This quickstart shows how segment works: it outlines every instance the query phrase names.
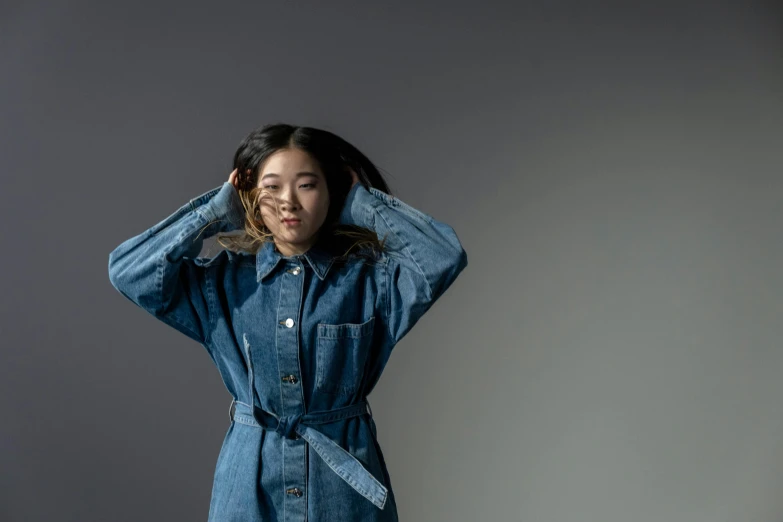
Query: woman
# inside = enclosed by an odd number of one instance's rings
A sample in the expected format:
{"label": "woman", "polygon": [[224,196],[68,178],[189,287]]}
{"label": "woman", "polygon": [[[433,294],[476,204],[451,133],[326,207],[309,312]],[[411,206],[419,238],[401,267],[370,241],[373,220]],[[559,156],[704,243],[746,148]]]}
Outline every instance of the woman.
{"label": "woman", "polygon": [[[231,396],[230,422],[216,465],[208,521],[397,521],[397,508],[367,399],[395,346],[467,266],[467,256],[452,228],[392,196],[379,171],[362,152],[332,133],[314,128],[272,123],[254,131],[240,143],[228,182],[190,201],[155,226],[119,245],[109,256],[109,277],[117,291],[156,317],[204,346],[216,365]],[[214,235],[226,249],[211,258],[198,257],[205,237]]]}

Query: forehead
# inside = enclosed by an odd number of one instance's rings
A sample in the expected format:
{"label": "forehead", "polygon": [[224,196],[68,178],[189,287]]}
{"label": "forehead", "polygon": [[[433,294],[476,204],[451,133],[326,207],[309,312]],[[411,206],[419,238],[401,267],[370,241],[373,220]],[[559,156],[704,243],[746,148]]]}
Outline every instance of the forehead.
{"label": "forehead", "polygon": [[273,173],[283,176],[293,176],[300,172],[312,172],[320,176],[321,171],[317,161],[308,152],[295,148],[293,149],[284,149],[277,151],[268,157],[263,166],[261,171],[261,175]]}

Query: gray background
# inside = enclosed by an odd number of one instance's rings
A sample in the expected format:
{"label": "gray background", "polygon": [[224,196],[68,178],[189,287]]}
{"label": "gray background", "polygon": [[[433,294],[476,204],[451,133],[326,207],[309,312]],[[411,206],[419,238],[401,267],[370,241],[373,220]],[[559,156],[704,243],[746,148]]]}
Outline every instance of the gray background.
{"label": "gray background", "polygon": [[73,0],[55,4],[4,2],[0,8],[0,135],[2,232],[0,394],[0,521],[206,520],[216,457],[228,423],[229,396],[204,349],[134,306],[112,288],[106,272],[109,251],[227,179],[234,150],[243,136],[258,125],[278,120],[327,128],[353,142],[389,173],[391,188],[403,200],[454,226],[469,255],[469,268],[398,346],[371,400],[403,521],[773,522],[783,520],[782,202],[783,86],[781,9],[773,3],[695,3],[481,2],[273,2],[110,6]]}

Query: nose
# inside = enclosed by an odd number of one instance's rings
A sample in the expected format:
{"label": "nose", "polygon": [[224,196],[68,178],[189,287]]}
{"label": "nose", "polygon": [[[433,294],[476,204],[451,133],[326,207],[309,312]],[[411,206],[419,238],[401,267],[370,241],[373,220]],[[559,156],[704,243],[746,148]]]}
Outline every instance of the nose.
{"label": "nose", "polygon": [[295,192],[288,189],[282,189],[274,196],[277,201],[277,204],[281,210],[288,212],[298,209],[299,206],[296,197]]}
{"label": "nose", "polygon": [[280,208],[285,211],[289,212],[297,209],[299,207],[296,203],[289,200],[284,200],[280,202]]}

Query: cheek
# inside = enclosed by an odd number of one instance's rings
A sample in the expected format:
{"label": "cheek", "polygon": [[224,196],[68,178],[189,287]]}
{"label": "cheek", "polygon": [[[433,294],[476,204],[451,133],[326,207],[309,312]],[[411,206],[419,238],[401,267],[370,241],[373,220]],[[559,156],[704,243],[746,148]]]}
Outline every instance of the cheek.
{"label": "cheek", "polygon": [[279,221],[274,208],[270,209],[262,205],[260,214],[264,225],[271,230],[276,231],[279,227]]}
{"label": "cheek", "polygon": [[264,217],[276,217],[278,212],[273,202],[272,203],[269,199],[265,199],[261,204],[261,212]]}

